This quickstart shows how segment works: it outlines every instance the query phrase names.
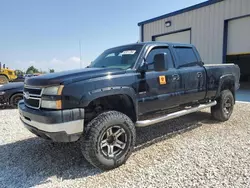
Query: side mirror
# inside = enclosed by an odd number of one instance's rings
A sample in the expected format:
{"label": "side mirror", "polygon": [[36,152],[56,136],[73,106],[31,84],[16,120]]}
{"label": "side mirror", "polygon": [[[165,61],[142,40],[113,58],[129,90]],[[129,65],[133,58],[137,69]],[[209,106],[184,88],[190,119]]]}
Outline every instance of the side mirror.
{"label": "side mirror", "polygon": [[155,71],[160,72],[160,71],[164,71],[168,69],[167,64],[168,64],[167,61],[167,54],[165,53],[158,53],[160,54],[156,54],[154,57],[154,67]]}
{"label": "side mirror", "polygon": [[139,70],[140,72],[144,73],[148,70],[148,66],[151,65],[152,65],[156,62],[152,61],[154,62],[147,62],[145,57],[143,60],[143,62],[140,67]]}
{"label": "side mirror", "polygon": [[146,59],[144,59],[142,64],[141,65],[139,69],[140,72],[145,73],[148,69],[148,62],[147,64]]}
{"label": "side mirror", "polygon": [[154,70],[158,72],[162,71],[166,71],[168,68],[166,64],[168,64],[167,61],[168,61],[167,57],[167,53],[159,53],[154,56],[154,58],[153,62],[147,62],[145,58],[144,59],[144,60],[140,67],[139,66],[139,71],[143,73],[144,73],[148,70],[148,66],[150,65],[154,65]]}

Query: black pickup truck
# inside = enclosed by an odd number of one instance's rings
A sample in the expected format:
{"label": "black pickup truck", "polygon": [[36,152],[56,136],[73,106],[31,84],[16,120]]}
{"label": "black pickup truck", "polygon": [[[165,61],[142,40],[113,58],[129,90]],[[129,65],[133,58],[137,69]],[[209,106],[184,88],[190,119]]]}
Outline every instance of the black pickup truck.
{"label": "black pickup truck", "polygon": [[40,137],[57,142],[70,142],[79,141],[83,155],[93,165],[102,169],[111,169],[119,166],[125,162],[133,150],[136,138],[136,127],[144,127],[204,109],[211,107],[212,117],[220,121],[225,121],[229,119],[232,113],[235,102],[235,92],[239,87],[240,70],[238,66],[233,64],[204,65],[196,48],[192,45],[154,42],[146,42],[116,47],[105,51],[85,69],[62,72],[45,75],[32,78],[26,80],[24,90],[24,100],[19,103],[20,119],[30,131]]}

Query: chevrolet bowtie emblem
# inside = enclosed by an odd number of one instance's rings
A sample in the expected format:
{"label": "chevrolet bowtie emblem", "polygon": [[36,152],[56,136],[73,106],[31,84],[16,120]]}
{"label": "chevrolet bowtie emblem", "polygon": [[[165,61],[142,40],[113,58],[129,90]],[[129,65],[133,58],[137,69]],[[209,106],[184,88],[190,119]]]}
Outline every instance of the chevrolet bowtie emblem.
{"label": "chevrolet bowtie emblem", "polygon": [[24,92],[24,98],[29,99],[30,97],[30,96],[29,92]]}

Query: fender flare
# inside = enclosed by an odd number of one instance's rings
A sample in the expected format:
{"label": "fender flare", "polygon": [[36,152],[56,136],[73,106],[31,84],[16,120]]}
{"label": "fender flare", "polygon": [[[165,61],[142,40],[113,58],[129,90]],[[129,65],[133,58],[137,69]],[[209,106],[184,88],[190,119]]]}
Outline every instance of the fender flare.
{"label": "fender flare", "polygon": [[0,73],[0,76],[5,76],[9,81],[9,79],[8,75]]}
{"label": "fender flare", "polygon": [[231,80],[229,81],[232,82],[235,84],[235,76],[231,74],[227,74],[222,76],[221,75],[219,82],[218,89],[216,94],[216,98],[220,96],[222,85],[223,87],[224,82]]}
{"label": "fender flare", "polygon": [[90,103],[96,99],[107,96],[116,95],[127,95],[131,100],[133,104],[135,110],[136,116],[137,118],[138,110],[138,106],[136,98],[136,93],[134,89],[130,87],[124,86],[119,86],[117,87],[108,87],[95,90],[91,91],[86,94],[82,96],[80,103],[80,106],[85,107],[89,105]]}

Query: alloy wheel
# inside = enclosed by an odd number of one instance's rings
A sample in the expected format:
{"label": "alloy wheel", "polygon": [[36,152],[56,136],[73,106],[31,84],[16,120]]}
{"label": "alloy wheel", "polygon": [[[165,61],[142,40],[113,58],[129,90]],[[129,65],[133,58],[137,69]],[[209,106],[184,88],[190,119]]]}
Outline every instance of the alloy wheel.
{"label": "alloy wheel", "polygon": [[100,145],[101,150],[104,156],[111,158],[113,158],[122,154],[126,147],[127,143],[127,135],[125,131],[121,126],[117,125],[115,126],[109,127],[103,134],[101,138]]}
{"label": "alloy wheel", "polygon": [[223,112],[224,110],[225,115],[230,116],[232,112],[233,106],[231,99],[228,97],[224,100],[223,108]]}

